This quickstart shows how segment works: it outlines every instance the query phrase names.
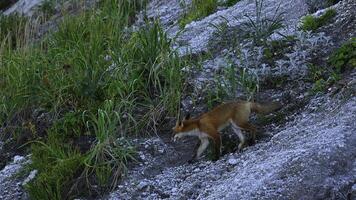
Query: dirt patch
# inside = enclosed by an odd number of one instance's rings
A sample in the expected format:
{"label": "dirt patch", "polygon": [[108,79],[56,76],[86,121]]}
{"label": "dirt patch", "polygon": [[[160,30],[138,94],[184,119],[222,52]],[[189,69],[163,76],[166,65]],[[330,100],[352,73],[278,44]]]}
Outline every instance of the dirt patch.
{"label": "dirt patch", "polygon": [[47,113],[44,112],[39,109],[36,110],[29,108],[21,111],[15,114],[11,119],[6,122],[0,130],[0,139],[3,143],[2,147],[0,150],[0,169],[3,169],[6,164],[13,159],[14,155],[26,155],[28,148],[28,142],[36,138],[42,137],[46,135],[46,131],[50,125],[51,121],[51,116]]}

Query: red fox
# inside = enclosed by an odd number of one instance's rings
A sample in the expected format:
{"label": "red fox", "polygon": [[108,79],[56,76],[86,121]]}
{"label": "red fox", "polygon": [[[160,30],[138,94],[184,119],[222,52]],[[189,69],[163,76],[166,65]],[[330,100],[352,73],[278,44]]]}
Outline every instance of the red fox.
{"label": "red fox", "polygon": [[200,143],[198,148],[192,159],[199,159],[202,153],[205,151],[209,144],[209,139],[212,139],[214,143],[214,160],[216,160],[220,157],[221,137],[219,132],[230,124],[231,124],[234,131],[238,136],[240,141],[238,148],[240,150],[245,147],[246,138],[242,133],[240,129],[251,131],[253,143],[256,138],[256,127],[249,122],[249,117],[252,111],[253,112],[265,114],[275,111],[283,106],[278,102],[274,102],[264,105],[257,103],[245,101],[237,101],[235,102],[223,103],[209,112],[203,114],[195,119],[191,119],[189,114],[181,121],[178,120],[173,130],[173,137],[174,141],[186,136],[194,136],[199,137]]}

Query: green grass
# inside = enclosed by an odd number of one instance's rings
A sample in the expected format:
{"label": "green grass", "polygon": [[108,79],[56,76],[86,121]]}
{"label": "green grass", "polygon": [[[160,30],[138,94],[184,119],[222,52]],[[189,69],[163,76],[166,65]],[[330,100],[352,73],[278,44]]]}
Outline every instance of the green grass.
{"label": "green grass", "polygon": [[356,68],[356,38],[351,38],[349,41],[344,44],[331,55],[329,59],[329,63],[339,72],[343,72],[347,70],[348,69],[352,69]]}
{"label": "green grass", "polygon": [[[192,0],[192,4],[190,6],[187,11],[179,20],[179,24],[180,28],[183,28],[188,24],[193,21],[199,20],[215,12],[218,6],[225,6],[229,7],[234,5],[241,0],[228,0],[225,2],[220,4],[218,0]],[[185,6],[187,5],[182,5]]]}
{"label": "green grass", "polygon": [[183,13],[185,14],[180,18],[179,22],[179,26],[182,28],[186,27],[184,26],[186,25],[193,21],[199,20],[213,13],[214,13],[217,8],[218,4],[218,1],[216,0],[192,0],[192,4],[190,8],[188,9],[187,13]]}
{"label": "green grass", "polygon": [[246,68],[242,68],[231,62],[227,66],[223,68],[221,75],[215,75],[215,85],[214,89],[207,90],[206,98],[205,100],[209,109],[211,109],[219,103],[228,100],[236,100],[237,91],[242,91],[245,99],[251,101],[249,100],[254,100],[256,93],[258,93],[260,88],[259,79],[257,75],[251,72]]}
{"label": "green grass", "polygon": [[28,24],[28,18],[25,17],[17,14],[13,14],[11,15],[6,16],[4,15],[0,15],[0,39],[1,43],[0,44],[1,49],[6,48],[4,47],[12,48],[16,48],[22,46],[24,46],[27,39],[30,33],[30,30]]}
{"label": "green grass", "polygon": [[44,18],[48,19],[49,18],[53,15],[54,15],[56,11],[55,7],[57,2],[56,0],[46,0],[42,2],[38,9],[39,9],[39,10],[44,17]]}
{"label": "green grass", "polygon": [[255,16],[244,15],[247,19],[247,22],[244,23],[242,27],[247,34],[247,38],[252,40],[253,41],[255,45],[261,46],[262,45],[266,45],[268,39],[272,34],[277,33],[279,32],[277,31],[285,26],[283,25],[284,19],[284,12],[280,12],[279,9],[280,7],[278,6],[273,15],[269,17],[267,17],[266,13],[263,12],[263,7],[264,9],[265,4],[264,0],[255,0]]}
{"label": "green grass", "polygon": [[86,121],[88,132],[92,132],[96,139],[94,147],[88,153],[84,161],[86,167],[85,170],[85,177],[89,177],[92,172],[97,179],[98,183],[103,186],[109,185],[113,189],[118,180],[125,172],[127,162],[134,159],[134,149],[127,144],[117,139],[119,130],[117,125],[121,114],[115,111],[113,101],[105,101],[102,109],[98,109],[97,113],[90,115],[88,121]]}
{"label": "green grass", "polygon": [[315,17],[311,15],[308,15],[303,18],[302,21],[301,29],[305,31],[315,31],[319,28],[325,25],[331,21],[336,15],[337,14],[335,10],[333,9],[328,9],[324,14],[319,17]]}
{"label": "green grass", "polygon": [[34,143],[31,149],[32,154],[33,168],[38,169],[39,173],[35,179],[25,186],[30,195],[30,199],[71,199],[75,197],[76,178],[84,166],[84,160],[85,156],[80,154],[79,152],[75,150],[69,145],[64,143],[60,137],[56,135],[56,132],[50,132],[46,141]]}
{"label": "green grass", "polygon": [[[90,185],[99,185],[104,191],[113,188],[120,177],[124,175],[127,161],[134,159],[134,149],[125,141],[125,136],[136,134],[153,134],[166,116],[174,116],[179,109],[180,99],[185,79],[181,69],[189,64],[187,60],[182,59],[170,48],[172,43],[157,21],[147,21],[146,25],[134,32],[126,27],[132,24],[135,12],[144,7],[145,1],[111,0],[109,1],[100,1],[96,9],[84,11],[76,16],[68,16],[64,18],[57,31],[49,35],[42,42],[30,44],[29,38],[15,39],[23,44],[14,46],[6,37],[1,37],[0,78],[0,124],[7,123],[15,114],[25,110],[29,112],[39,108],[52,116],[50,126],[45,137],[37,137],[31,144],[33,167],[39,170],[38,176],[26,186],[32,199],[69,199],[89,194],[93,189]],[[116,140],[120,137],[124,140]],[[31,22],[26,22],[26,26]]]}
{"label": "green grass", "polygon": [[312,65],[309,66],[309,77],[314,83],[313,87],[310,93],[315,94],[319,92],[325,92],[327,88],[334,84],[342,78],[342,74],[352,70],[356,68],[356,38],[352,38],[346,42],[339,48],[334,51],[328,59],[328,63],[331,67],[324,67]]}

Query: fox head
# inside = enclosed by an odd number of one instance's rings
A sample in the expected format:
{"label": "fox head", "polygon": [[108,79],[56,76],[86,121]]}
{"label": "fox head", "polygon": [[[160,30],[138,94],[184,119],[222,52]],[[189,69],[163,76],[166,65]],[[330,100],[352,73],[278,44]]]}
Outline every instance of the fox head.
{"label": "fox head", "polygon": [[179,118],[178,121],[176,123],[175,127],[172,128],[173,132],[173,140],[175,141],[180,138],[185,136],[190,132],[196,129],[197,127],[195,123],[192,122],[195,120],[190,120],[190,114],[187,114],[180,122]]}

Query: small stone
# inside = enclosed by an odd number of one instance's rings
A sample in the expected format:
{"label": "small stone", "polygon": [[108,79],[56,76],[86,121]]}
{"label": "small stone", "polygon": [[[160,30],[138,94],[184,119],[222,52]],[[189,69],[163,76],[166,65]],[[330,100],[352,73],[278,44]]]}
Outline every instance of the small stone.
{"label": "small stone", "polygon": [[142,160],[146,160],[146,156],[141,152],[140,151],[139,155]]}
{"label": "small stone", "polygon": [[236,165],[238,162],[238,160],[233,158],[230,158],[228,161],[229,164],[232,165]]}
{"label": "small stone", "polygon": [[14,158],[14,163],[22,163],[20,162],[24,161],[25,158],[23,156],[19,156],[17,154]]}
{"label": "small stone", "polygon": [[137,187],[140,191],[141,190],[147,187],[148,187],[149,183],[145,181],[143,181],[141,182],[137,185]]}
{"label": "small stone", "polygon": [[176,188],[172,188],[171,192],[173,193],[177,193],[178,191],[178,189]]}
{"label": "small stone", "polygon": [[200,168],[196,168],[192,171],[196,173],[200,171]]}
{"label": "small stone", "polygon": [[112,57],[110,55],[106,55],[104,58],[105,61],[111,61],[112,59]]}

